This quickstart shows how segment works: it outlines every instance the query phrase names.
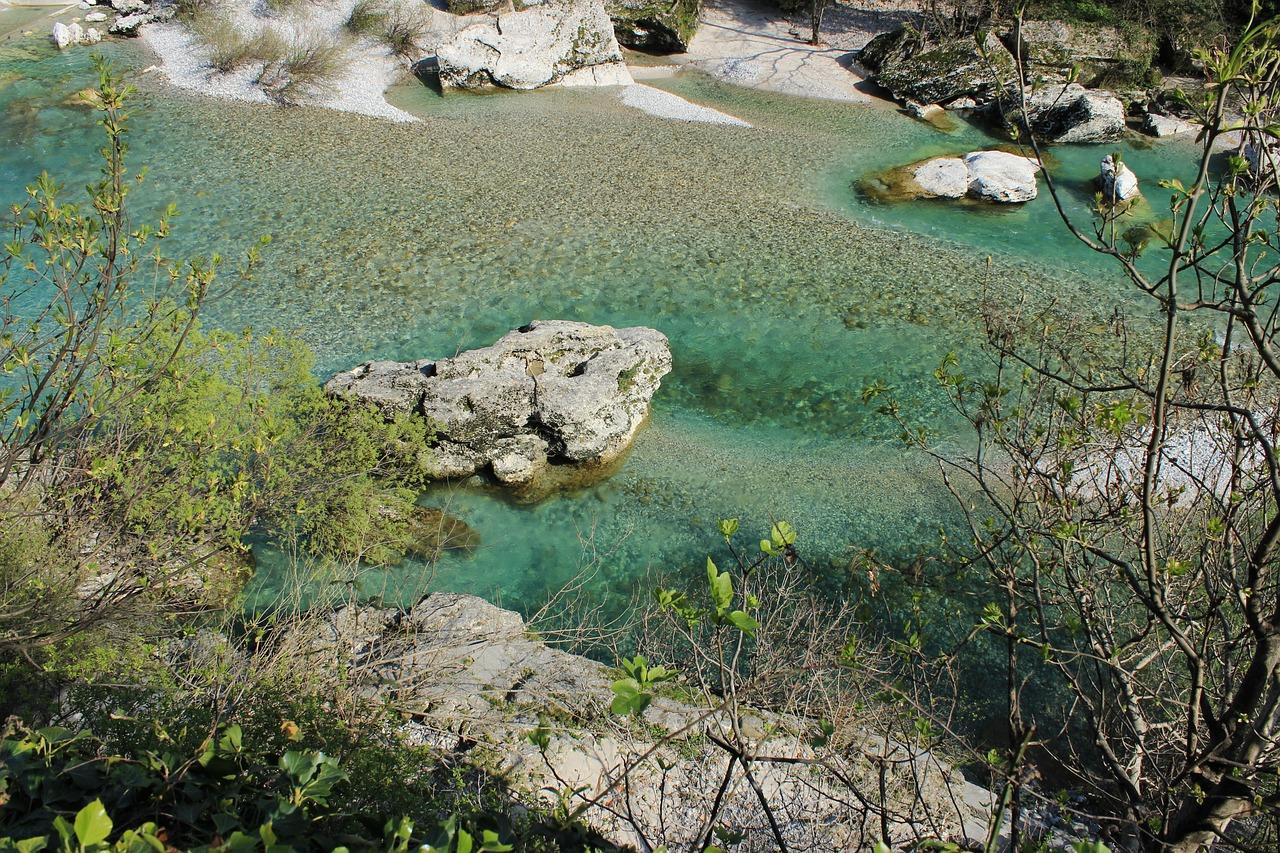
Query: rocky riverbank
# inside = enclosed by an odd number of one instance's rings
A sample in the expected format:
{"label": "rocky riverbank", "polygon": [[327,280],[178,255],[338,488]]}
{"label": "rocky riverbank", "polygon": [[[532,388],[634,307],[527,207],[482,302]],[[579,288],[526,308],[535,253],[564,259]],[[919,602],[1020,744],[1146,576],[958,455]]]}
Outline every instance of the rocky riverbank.
{"label": "rocky riverbank", "polygon": [[[286,644],[301,665],[319,672],[338,669],[361,694],[388,702],[405,716],[412,737],[499,773],[518,790],[554,803],[563,795],[569,808],[584,807],[583,819],[616,844],[638,844],[641,836],[663,839],[676,850],[694,842],[712,808],[729,758],[714,742],[714,735],[729,723],[723,712],[674,694],[656,697],[638,719],[611,714],[613,671],[597,662],[547,646],[516,615],[470,596],[431,594],[406,611],[350,604],[299,629]],[[752,764],[755,784],[769,799],[792,850],[865,850],[888,829],[890,842],[924,835],[955,840],[982,839],[993,800],[989,791],[969,783],[943,758],[872,730],[861,731],[848,745],[816,758],[813,735],[818,721],[760,710],[741,721],[759,752],[789,759]],[[770,828],[753,788],[744,782],[724,792],[723,823],[745,833],[746,850],[773,843]],[[882,821],[876,812],[854,805],[859,801],[881,803],[889,810]],[[528,735],[540,727],[546,739],[536,744]]]}

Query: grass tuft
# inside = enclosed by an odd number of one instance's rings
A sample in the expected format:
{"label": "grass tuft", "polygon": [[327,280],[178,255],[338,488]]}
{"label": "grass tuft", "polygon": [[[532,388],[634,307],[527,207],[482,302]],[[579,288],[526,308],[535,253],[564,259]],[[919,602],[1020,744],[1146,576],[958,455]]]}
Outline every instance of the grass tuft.
{"label": "grass tuft", "polygon": [[345,25],[347,30],[353,34],[360,36],[377,37],[384,29],[388,16],[388,12],[382,0],[357,0]]}
{"label": "grass tuft", "polygon": [[320,37],[299,39],[284,47],[279,59],[266,63],[258,81],[269,94],[285,103],[296,103],[301,95],[322,89],[336,77],[342,69],[346,55],[346,48],[337,41]]}
{"label": "grass tuft", "polygon": [[419,44],[427,34],[427,23],[420,15],[400,9],[396,9],[387,14],[381,35],[383,40],[394,54],[399,57],[412,58],[420,51]]}

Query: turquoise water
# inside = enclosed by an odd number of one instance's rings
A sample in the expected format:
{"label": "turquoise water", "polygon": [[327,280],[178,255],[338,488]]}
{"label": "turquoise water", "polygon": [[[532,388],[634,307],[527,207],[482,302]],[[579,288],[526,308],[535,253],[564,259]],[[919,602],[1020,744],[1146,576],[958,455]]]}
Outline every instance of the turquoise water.
{"label": "turquoise water", "polygon": [[[479,550],[369,576],[366,587],[407,600],[429,588],[476,592],[528,612],[582,569],[594,572],[584,594],[615,603],[647,585],[650,572],[692,570],[716,543],[715,519],[737,515],[751,534],[777,517],[795,522],[807,560],[827,579],[841,580],[860,548],[903,562],[931,549],[955,516],[929,462],[896,446],[894,428],[857,399],[867,381],[888,381],[914,417],[955,441],[963,441],[929,374],[948,351],[979,365],[977,307],[982,298],[1055,303],[1102,318],[1127,297],[1125,281],[1063,234],[1045,197],[1016,210],[987,211],[927,202],[878,206],[854,188],[865,173],[928,156],[993,144],[972,126],[946,135],[884,107],[855,107],[741,90],[698,76],[681,76],[660,85],[756,124],[746,129],[666,122],[622,107],[606,92],[563,91],[442,98],[415,84],[394,92],[394,101],[424,118],[409,127],[311,109],[280,109],[186,97],[143,75],[132,137],[134,162],[151,168],[137,199],[144,208],[180,204],[176,250],[234,255],[265,233],[275,237],[257,281],[220,297],[208,310],[211,323],[293,331],[313,346],[326,373],[368,358],[438,357],[487,342],[534,317],[655,326],[671,338],[676,366],[655,399],[652,419],[617,475],[588,489],[521,506],[492,490],[447,484],[424,497],[467,521],[482,537]],[[0,41],[0,198],[8,202],[41,167],[80,185],[94,173],[94,115],[61,102],[92,81],[86,50],[58,55],[39,39]],[[1090,194],[1084,185],[1108,147],[1055,150],[1072,209],[1081,214]],[[1125,158],[1143,178],[1176,171],[1184,149],[1123,145]],[[267,601],[281,581],[266,553],[251,593]],[[135,46],[111,46],[118,63],[135,69],[150,63]],[[968,608],[957,586],[939,606],[958,614]]]}

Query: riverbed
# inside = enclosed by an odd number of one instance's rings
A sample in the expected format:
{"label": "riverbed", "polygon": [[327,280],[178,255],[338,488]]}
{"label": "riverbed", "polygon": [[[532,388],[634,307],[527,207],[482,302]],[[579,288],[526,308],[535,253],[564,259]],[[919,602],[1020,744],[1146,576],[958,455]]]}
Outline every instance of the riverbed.
{"label": "riverbed", "polygon": [[[1058,304],[1100,321],[1133,298],[1124,277],[1067,237],[1046,194],[1026,206],[998,210],[937,202],[877,203],[856,189],[862,176],[896,164],[997,144],[985,131],[961,122],[950,134],[901,114],[890,105],[828,102],[738,88],[689,71],[652,84],[749,122],[750,128],[669,121],[626,108],[611,91],[570,90],[443,96],[415,82],[393,89],[388,99],[421,120],[408,125],[312,108],[285,108],[199,98],[166,88],[139,45],[115,43],[102,50],[136,79],[130,158],[150,172],[135,197],[142,213],[175,201],[181,211],[169,251],[237,256],[266,233],[273,238],[255,281],[220,295],[205,316],[225,327],[278,328],[300,336],[315,350],[321,376],[366,359],[438,357],[483,344],[536,317],[653,327],[669,335],[676,365],[655,397],[652,416],[621,469],[606,481],[528,505],[487,487],[443,483],[423,498],[465,520],[481,537],[475,552],[448,554],[434,567],[412,562],[365,578],[366,591],[407,602],[431,588],[473,592],[528,613],[585,569],[585,596],[622,603],[662,572],[697,571],[718,542],[716,519],[737,516],[749,538],[783,518],[799,529],[801,552],[818,576],[841,583],[865,548],[892,562],[909,563],[932,552],[955,521],[954,506],[927,459],[900,446],[897,426],[860,400],[864,385],[890,384],[912,421],[931,428],[942,444],[963,447],[968,439],[934,385],[932,371],[949,352],[981,370],[980,302]],[[0,40],[0,199],[9,204],[42,168],[76,188],[93,178],[99,130],[93,113],[65,99],[94,81],[88,49],[59,53],[41,36]],[[1055,148],[1055,168],[1072,214],[1085,217],[1099,158],[1118,149],[1159,204],[1153,178],[1185,172],[1186,146],[1134,138],[1120,145]],[[249,600],[269,602],[282,584],[276,560],[263,548]],[[936,599],[939,618],[971,611],[960,586]]]}

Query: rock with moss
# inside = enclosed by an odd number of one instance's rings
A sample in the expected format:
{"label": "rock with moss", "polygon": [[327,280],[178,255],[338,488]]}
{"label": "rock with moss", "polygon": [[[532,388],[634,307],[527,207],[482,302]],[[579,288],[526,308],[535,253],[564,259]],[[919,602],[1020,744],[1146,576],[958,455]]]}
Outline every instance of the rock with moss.
{"label": "rock with moss", "polygon": [[445,6],[449,12],[455,15],[466,15],[498,11],[500,9],[508,7],[506,0],[446,0]]}
{"label": "rock with moss", "polygon": [[[555,83],[584,70],[606,66],[624,71],[621,52],[609,17],[600,0],[566,0],[495,15],[466,27],[438,47],[437,54],[440,82],[446,88],[475,89],[493,85],[520,90],[529,90]],[[618,73],[609,82],[626,82]]]}
{"label": "rock with moss", "polygon": [[702,0],[607,0],[606,9],[613,22],[616,36],[621,44],[634,49],[658,53],[677,53],[686,51],[697,29]]}
{"label": "rock with moss", "polygon": [[462,477],[486,469],[505,485],[527,485],[551,465],[601,466],[623,455],[648,414],[650,401],[672,364],[667,338],[656,330],[638,327],[620,329],[566,321],[536,321],[503,337],[493,345],[437,361],[371,362],[334,376],[325,387],[330,393],[373,406],[389,417],[408,412],[426,418],[435,428],[439,476]]}
{"label": "rock with moss", "polygon": [[1029,20],[1022,23],[1019,39],[1011,28],[1001,33],[1001,40],[1010,51],[1018,51],[1023,58],[1029,81],[1066,82],[1070,80],[1091,87],[1142,84],[1149,72],[1157,51],[1156,41],[1149,31],[1136,28],[1123,32],[1115,27],[1094,24],[1070,23],[1059,20]]}
{"label": "rock with moss", "polygon": [[904,27],[876,37],[858,54],[858,61],[873,73],[875,82],[887,90],[899,101],[946,105],[959,99],[968,98],[978,103],[987,102],[1014,78],[1016,72],[1013,57],[993,33],[936,41],[925,40],[912,26]]}
{"label": "rock with moss", "polygon": [[1000,150],[984,150],[951,157],[937,157],[893,169],[874,178],[874,186],[868,190],[882,201],[896,201],[919,199],[957,199],[966,198],[1000,204],[1018,204],[1033,200],[1038,195],[1037,178],[1039,165],[1035,159],[1021,154]]}

